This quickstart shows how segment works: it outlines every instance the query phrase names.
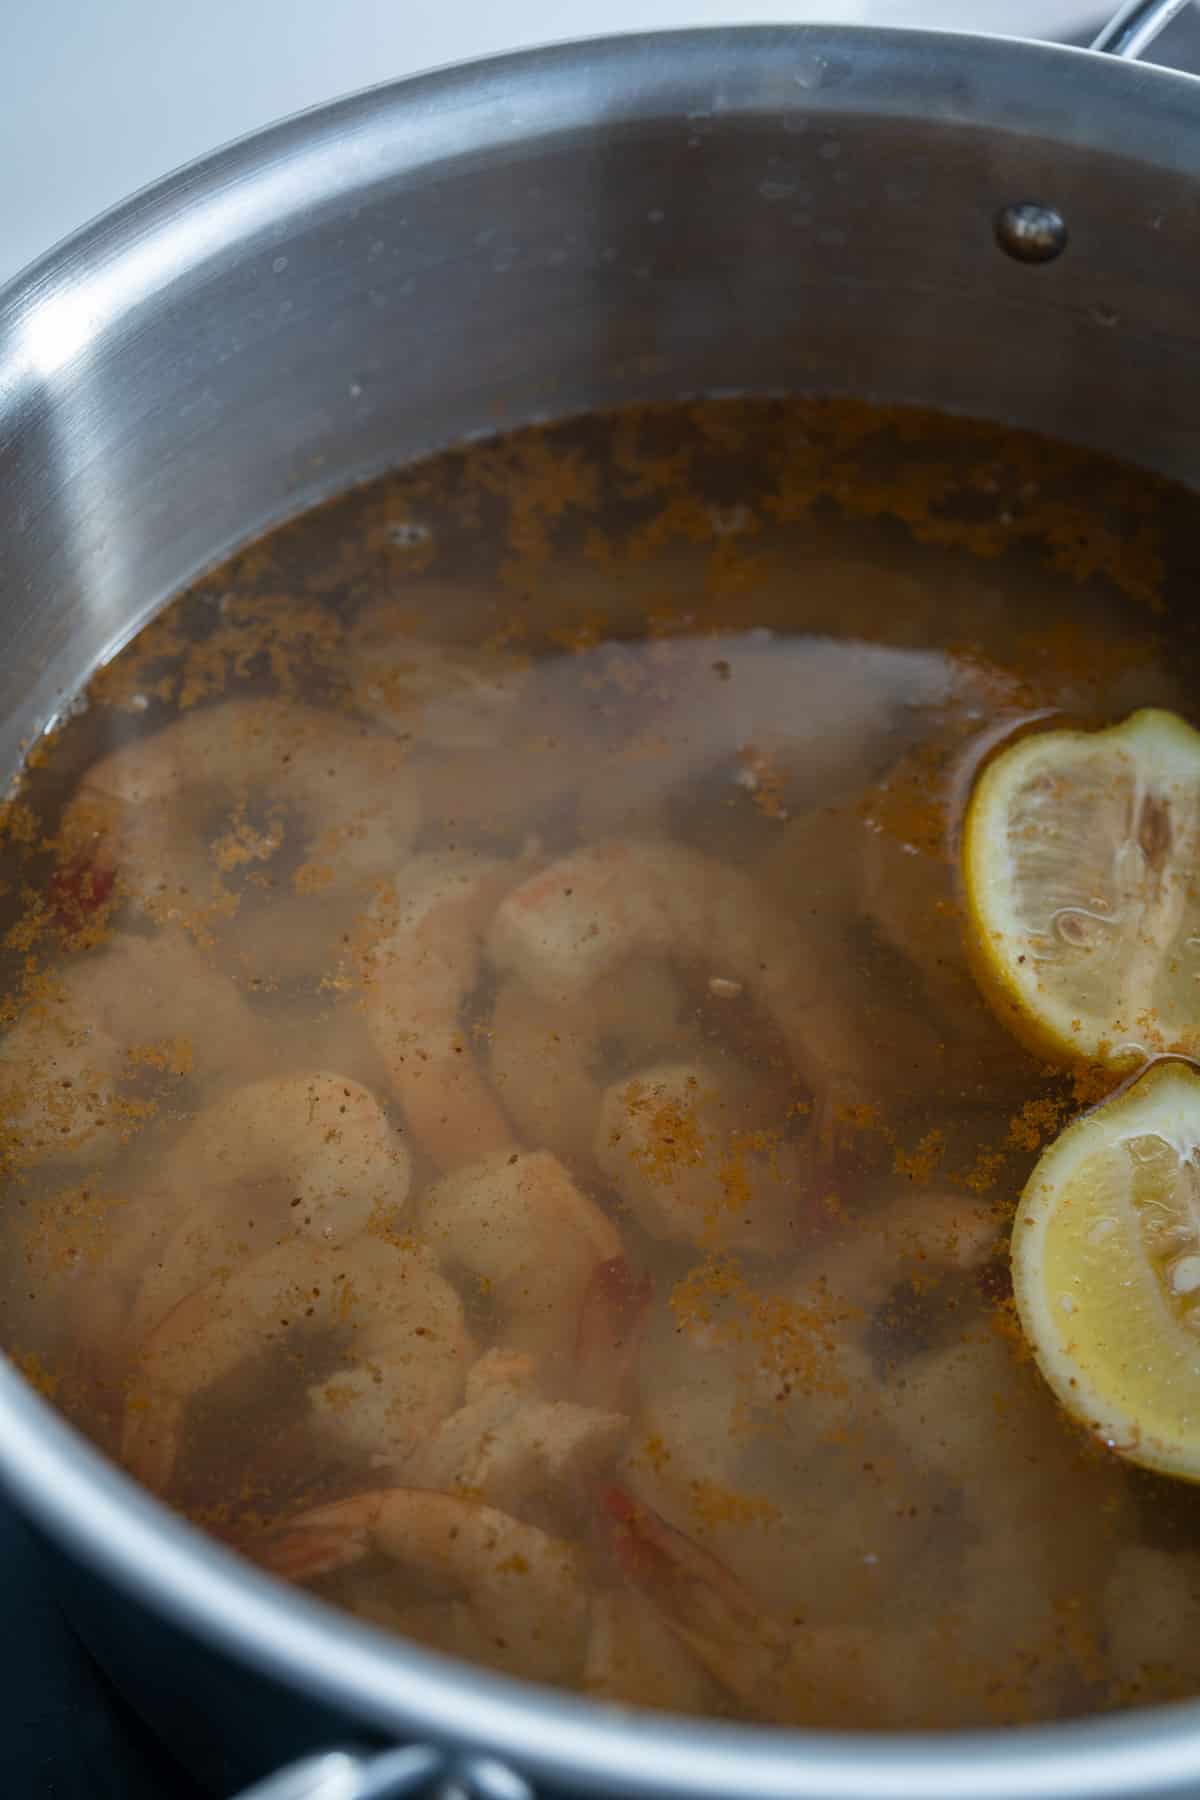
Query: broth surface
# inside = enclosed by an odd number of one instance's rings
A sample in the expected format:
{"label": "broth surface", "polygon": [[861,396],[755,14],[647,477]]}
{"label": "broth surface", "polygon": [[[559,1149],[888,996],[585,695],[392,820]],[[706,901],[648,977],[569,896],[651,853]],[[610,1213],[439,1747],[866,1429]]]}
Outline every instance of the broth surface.
{"label": "broth surface", "polygon": [[1038,1151],[1115,1078],[1048,1067],[1017,1044],[977,992],[963,943],[956,835],[973,776],[989,752],[1035,721],[1104,725],[1148,704],[1197,713],[1195,497],[1114,464],[993,427],[843,403],[726,401],[583,420],[454,451],[348,494],[255,544],[177,599],[90,683],[85,702],[35,753],[3,820],[3,1343],[55,1404],[173,1505],[253,1558],[371,1621],[467,1659],[618,1702],[773,1723],[912,1728],[1052,1720],[1200,1690],[1200,1515],[1192,1490],[1128,1468],[1061,1414],[1022,1343],[1008,1286],[1008,1229]]}

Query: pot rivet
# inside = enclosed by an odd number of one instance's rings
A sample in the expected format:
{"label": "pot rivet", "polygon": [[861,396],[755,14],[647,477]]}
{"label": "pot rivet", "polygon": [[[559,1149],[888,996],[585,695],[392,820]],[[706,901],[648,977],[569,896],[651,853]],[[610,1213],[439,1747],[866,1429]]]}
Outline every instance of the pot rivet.
{"label": "pot rivet", "polygon": [[1062,217],[1055,209],[1026,200],[1003,207],[996,216],[994,229],[997,244],[1006,254],[1019,261],[1034,264],[1052,261],[1065,249],[1068,239],[1067,227]]}

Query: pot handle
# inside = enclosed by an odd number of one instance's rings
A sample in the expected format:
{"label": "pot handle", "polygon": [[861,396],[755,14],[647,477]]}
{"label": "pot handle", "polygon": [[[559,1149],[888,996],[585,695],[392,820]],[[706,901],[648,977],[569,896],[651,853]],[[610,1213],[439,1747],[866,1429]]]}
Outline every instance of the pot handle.
{"label": "pot handle", "polygon": [[442,1758],[426,1747],[414,1746],[395,1749],[368,1757],[345,1751],[328,1751],[311,1755],[272,1774],[238,1796],[236,1800],[394,1800],[429,1792],[443,1769]]}
{"label": "pot handle", "polygon": [[1172,21],[1191,4],[1191,0],[1126,0],[1092,42],[1090,49],[1128,60],[1136,60]]}
{"label": "pot handle", "polygon": [[449,1760],[433,1748],[418,1745],[391,1749],[372,1755],[340,1750],[315,1753],[272,1774],[238,1796],[236,1800],[409,1800],[532,1800],[534,1792],[522,1778],[495,1759],[480,1757]]}

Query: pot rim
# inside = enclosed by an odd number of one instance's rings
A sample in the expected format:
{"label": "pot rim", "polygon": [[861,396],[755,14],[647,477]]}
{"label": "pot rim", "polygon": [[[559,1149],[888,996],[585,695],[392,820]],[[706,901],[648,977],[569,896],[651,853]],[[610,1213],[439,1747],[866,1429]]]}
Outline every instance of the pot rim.
{"label": "pot rim", "polygon": [[[1200,1780],[1200,1703],[1005,1731],[876,1734],[772,1729],[642,1715],[485,1672],[384,1634],[268,1577],[165,1508],[68,1424],[6,1360],[0,1360],[0,1485],[67,1551],[179,1627],[387,1734],[448,1744],[473,1755],[508,1758],[521,1771],[596,1795],[707,1797],[753,1793],[757,1800],[1017,1800],[1098,1800],[1107,1795],[1182,1796]],[[160,180],[76,232],[0,289],[0,443],[18,431],[29,396],[139,302],[198,266],[234,235],[243,240],[313,204],[332,205],[350,193],[492,143],[533,143],[540,133],[583,122],[597,68],[603,66],[630,110],[606,109],[605,120],[643,116],[648,92],[666,107],[687,88],[687,65],[703,51],[812,70],[804,102],[820,107],[824,71],[862,66],[879,110],[1011,131],[1002,83],[989,83],[988,72],[1017,59],[1026,78],[1038,58],[1066,116],[1042,121],[1046,134],[1111,149],[1101,106],[1074,106],[1082,90],[1122,105],[1140,91],[1152,118],[1138,121],[1137,160],[1177,165],[1176,125],[1200,135],[1200,77],[1098,57],[1085,50],[975,34],[858,26],[726,26],[600,38],[494,57],[371,88],[260,130]],[[933,64],[947,73],[941,97],[897,79]],[[383,125],[388,139],[364,173],[362,142]],[[759,102],[764,113],[779,105],[779,78]]]}
{"label": "pot rim", "polygon": [[[791,78],[810,106],[842,85],[848,52],[864,60],[876,109],[887,114],[1018,131],[1003,97],[986,78],[990,69],[1018,55],[1032,74],[1040,60],[1054,106],[1038,116],[1048,134],[1105,151],[1113,142],[1077,102],[1079,78],[1098,85],[1091,97],[1154,92],[1156,104],[1128,154],[1142,162],[1175,164],[1176,123],[1195,128],[1200,75],[1096,53],[1082,47],[991,34],[867,25],[770,24],[698,27],[596,36],[447,65],[317,104],[231,141],[151,182],[79,227],[0,286],[0,420],[27,382],[55,373],[131,306],[194,269],[225,242],[230,228],[243,240],[313,203],[309,174],[333,150],[341,153],[340,181],[321,183],[321,203],[456,156],[453,101],[500,110],[490,122],[496,141],[533,141],[539,127],[561,125],[559,100],[588,65],[624,64],[625,82],[605,112],[606,125],[641,115],[648,89],[664,101],[685,88],[689,60],[720,45],[726,58],[739,51],[782,59],[789,51],[805,71]],[[353,156],[365,133],[399,112],[408,113],[409,134],[365,170]],[[958,68],[962,79],[943,83],[943,92],[905,91],[895,74],[934,61]],[[83,280],[66,321],[54,316],[62,342],[53,345],[40,317]],[[761,94],[757,110],[770,113],[783,98],[779,79]],[[519,119],[511,115],[517,87],[525,110]],[[971,95],[971,117],[965,118],[964,81]]]}

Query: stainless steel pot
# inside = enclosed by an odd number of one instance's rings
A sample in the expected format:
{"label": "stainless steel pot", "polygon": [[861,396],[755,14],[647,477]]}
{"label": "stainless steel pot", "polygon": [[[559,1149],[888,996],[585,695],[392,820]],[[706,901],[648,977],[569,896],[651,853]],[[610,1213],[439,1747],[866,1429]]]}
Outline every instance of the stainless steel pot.
{"label": "stainless steel pot", "polygon": [[[800,28],[715,31],[609,41],[501,60],[369,93],[279,126],[159,185],[69,242],[0,295],[0,766],[15,769],[23,745],[167,596],[234,545],[355,479],[427,450],[548,415],[718,390],[859,392],[1032,426],[1200,482],[1200,81],[1034,44],[895,31]],[[552,1794],[872,1800],[1084,1800],[1200,1794],[1200,1708],[998,1735],[889,1738],[759,1731],[625,1716],[463,1668],[368,1630],[259,1575],[168,1514],[67,1428],[11,1370],[0,1369],[0,1476],[45,1538],[69,1613],[104,1665],[216,1793],[320,1742],[349,1741],[363,1754],[323,1756],[268,1784],[271,1800],[367,1800],[423,1792],[501,1800]],[[1149,29],[1135,0],[1107,46],[1136,52]]]}

